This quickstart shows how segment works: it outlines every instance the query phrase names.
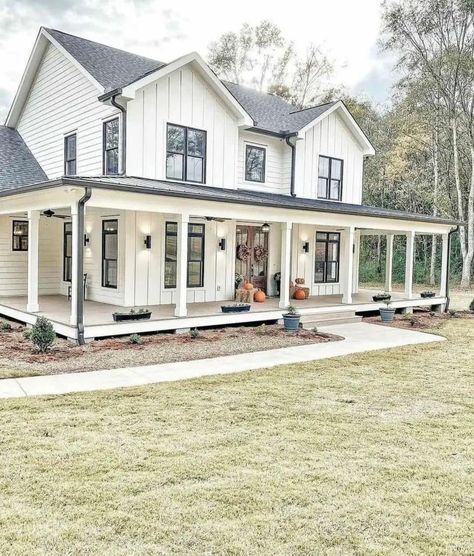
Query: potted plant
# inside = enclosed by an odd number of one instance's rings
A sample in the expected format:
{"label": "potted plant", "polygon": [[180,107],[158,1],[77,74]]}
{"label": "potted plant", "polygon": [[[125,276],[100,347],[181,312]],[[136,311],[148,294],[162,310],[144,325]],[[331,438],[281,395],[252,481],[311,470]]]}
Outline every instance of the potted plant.
{"label": "potted plant", "polygon": [[431,291],[424,291],[420,294],[422,298],[432,298],[436,296],[435,292]]}
{"label": "potted plant", "polygon": [[235,304],[222,305],[220,310],[224,313],[232,313],[247,312],[250,310],[251,304],[247,303],[233,303]]}
{"label": "potted plant", "polygon": [[381,292],[373,296],[373,301],[376,302],[387,301],[391,300],[391,294],[390,294],[386,292]]}
{"label": "potted plant", "polygon": [[149,320],[152,314],[152,312],[146,309],[142,308],[138,309],[138,311],[132,308],[127,312],[114,312],[112,316],[114,321],[117,322],[135,320]]}
{"label": "potted plant", "polygon": [[389,300],[385,300],[384,303],[385,303],[385,307],[379,309],[382,322],[391,322],[394,320],[395,310],[396,309],[391,306],[391,301]]}
{"label": "potted plant", "polygon": [[283,313],[284,329],[287,331],[294,331],[298,330],[300,322],[301,315],[297,311],[296,307],[289,305],[287,308],[287,313]]}

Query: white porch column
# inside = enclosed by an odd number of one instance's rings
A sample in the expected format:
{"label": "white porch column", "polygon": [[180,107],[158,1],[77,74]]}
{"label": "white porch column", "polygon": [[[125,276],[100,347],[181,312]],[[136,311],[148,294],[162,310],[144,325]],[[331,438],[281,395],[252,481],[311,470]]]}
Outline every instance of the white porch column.
{"label": "white porch column", "polygon": [[392,285],[393,263],[393,256],[394,234],[387,234],[386,239],[386,260],[385,283],[385,292],[392,292]]}
{"label": "white porch column", "polygon": [[442,258],[441,265],[440,288],[440,293],[439,291],[440,296],[445,297],[447,294],[446,284],[449,267],[448,255],[449,253],[449,234],[442,234]]}
{"label": "white porch column", "polygon": [[72,243],[71,280],[71,294],[70,317],[70,324],[73,326],[77,326],[77,295],[78,263],[78,204],[74,202],[71,206],[71,221],[72,235],[71,239]]}
{"label": "white porch column", "polygon": [[291,256],[292,222],[285,222],[281,224],[281,271],[280,294],[280,298],[279,307],[284,309],[287,308],[290,303],[289,297]]}
{"label": "white porch column", "polygon": [[348,304],[352,303],[353,268],[354,258],[354,238],[355,230],[353,226],[351,226],[345,231],[344,254],[343,260],[345,263],[345,268],[343,274],[343,292],[342,303]]}
{"label": "white porch column", "polygon": [[40,211],[28,211],[28,288],[27,311],[30,312],[39,312],[38,288],[39,276],[39,227]]}
{"label": "white porch column", "polygon": [[187,299],[187,284],[188,232],[189,214],[179,214],[177,221],[177,265],[176,288],[175,317],[183,317],[187,316],[187,308],[186,303]]}
{"label": "white porch column", "polygon": [[415,243],[415,232],[413,231],[406,234],[406,254],[405,277],[405,299],[413,299],[413,269],[414,265]]}

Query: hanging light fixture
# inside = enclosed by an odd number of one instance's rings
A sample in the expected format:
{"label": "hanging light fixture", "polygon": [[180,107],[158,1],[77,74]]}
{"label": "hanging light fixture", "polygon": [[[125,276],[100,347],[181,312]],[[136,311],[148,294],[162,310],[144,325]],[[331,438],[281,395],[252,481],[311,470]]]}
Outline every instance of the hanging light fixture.
{"label": "hanging light fixture", "polygon": [[261,228],[262,232],[267,233],[270,231],[270,225],[268,223],[264,223]]}

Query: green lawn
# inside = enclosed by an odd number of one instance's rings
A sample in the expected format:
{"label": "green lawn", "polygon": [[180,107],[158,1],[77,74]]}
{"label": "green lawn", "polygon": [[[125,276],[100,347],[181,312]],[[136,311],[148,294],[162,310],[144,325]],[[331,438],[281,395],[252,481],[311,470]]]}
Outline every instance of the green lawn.
{"label": "green lawn", "polygon": [[0,554],[97,555],[171,554],[474,554],[473,523],[474,462],[473,451],[474,411],[474,320],[451,319],[439,331],[450,339],[441,343],[240,374],[108,392],[0,401]]}

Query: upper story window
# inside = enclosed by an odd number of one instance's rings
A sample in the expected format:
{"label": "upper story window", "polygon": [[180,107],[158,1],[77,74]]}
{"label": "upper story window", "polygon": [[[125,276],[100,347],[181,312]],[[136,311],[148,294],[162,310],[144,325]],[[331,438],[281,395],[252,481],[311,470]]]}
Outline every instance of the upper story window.
{"label": "upper story window", "polygon": [[339,268],[340,246],[340,234],[335,232],[316,232],[315,257],[314,283],[334,283],[339,281]]}
{"label": "upper story window", "polygon": [[319,156],[318,189],[317,198],[341,201],[342,197],[343,169],[343,160],[324,156]]}
{"label": "upper story window", "polygon": [[259,182],[261,183],[265,182],[266,148],[250,145],[246,145],[245,166],[245,181]]}
{"label": "upper story window", "polygon": [[76,162],[77,156],[77,138],[75,133],[64,137],[64,174],[67,176],[71,176],[76,175],[77,171],[77,166]]}
{"label": "upper story window", "polygon": [[119,173],[119,119],[118,117],[103,123],[103,170],[105,175],[113,175]]}
{"label": "upper story window", "polygon": [[205,131],[172,124],[167,124],[167,131],[166,178],[201,183],[205,183],[206,149],[206,143],[207,139]]}
{"label": "upper story window", "polygon": [[23,221],[13,220],[12,227],[12,250],[15,251],[25,252],[28,251],[28,221]]}

